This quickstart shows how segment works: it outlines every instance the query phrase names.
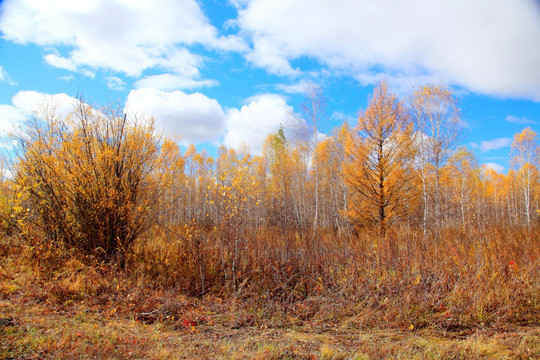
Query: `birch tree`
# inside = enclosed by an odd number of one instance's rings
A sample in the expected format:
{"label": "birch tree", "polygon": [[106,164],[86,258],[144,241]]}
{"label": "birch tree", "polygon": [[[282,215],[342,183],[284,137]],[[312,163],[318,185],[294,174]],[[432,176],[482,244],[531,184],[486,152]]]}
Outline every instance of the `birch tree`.
{"label": "birch tree", "polygon": [[[416,133],[416,145],[417,149],[416,168],[422,181],[423,225],[424,232],[427,233],[431,213],[437,225],[441,216],[441,203],[440,192],[441,171],[444,167],[461,137],[463,122],[458,104],[451,90],[445,86],[429,84],[421,87],[414,91],[410,99],[411,114]],[[431,207],[430,198],[431,187],[433,187],[433,207]]]}
{"label": "birch tree", "polygon": [[319,127],[327,121],[326,114],[326,99],[321,88],[313,84],[309,84],[307,88],[306,99],[300,106],[301,110],[301,118],[297,119],[299,125],[299,138],[303,140],[311,157],[312,169],[314,184],[314,203],[313,226],[313,237],[317,232],[320,220],[320,189],[319,158],[318,152],[319,140]]}
{"label": "birch tree", "polygon": [[538,135],[529,127],[515,135],[512,145],[512,157],[511,162],[517,172],[517,177],[521,188],[521,192],[523,196],[523,210],[527,227],[531,227],[531,221],[532,205],[534,201],[535,191],[538,184],[538,165],[540,157],[540,147],[538,144]]}

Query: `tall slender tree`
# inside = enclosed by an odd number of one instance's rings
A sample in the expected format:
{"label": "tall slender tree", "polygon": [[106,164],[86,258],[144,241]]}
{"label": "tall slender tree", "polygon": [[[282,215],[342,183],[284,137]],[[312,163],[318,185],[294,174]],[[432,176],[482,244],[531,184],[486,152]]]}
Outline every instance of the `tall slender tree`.
{"label": "tall slender tree", "polygon": [[[416,135],[415,141],[417,149],[416,168],[422,181],[423,217],[423,224],[424,232],[427,233],[431,213],[437,225],[441,217],[441,172],[461,137],[463,123],[460,110],[451,90],[443,85],[428,84],[414,91],[410,99],[410,104],[413,122],[415,127]],[[431,204],[430,197],[431,188],[433,188],[433,204]]]}
{"label": "tall slender tree", "polygon": [[512,145],[512,165],[516,168],[518,179],[523,197],[523,206],[527,227],[531,227],[531,219],[532,205],[534,202],[535,190],[538,184],[538,165],[540,158],[540,147],[538,144],[538,135],[529,126],[521,132],[515,135]]}
{"label": "tall slender tree", "polygon": [[320,200],[320,185],[319,156],[318,152],[319,140],[319,127],[327,121],[326,112],[326,99],[321,88],[310,82],[307,87],[305,101],[300,105],[301,113],[297,121],[300,125],[298,131],[299,138],[303,141],[311,157],[312,171],[314,183],[314,199],[313,222],[313,237],[317,232],[320,220],[321,203]]}

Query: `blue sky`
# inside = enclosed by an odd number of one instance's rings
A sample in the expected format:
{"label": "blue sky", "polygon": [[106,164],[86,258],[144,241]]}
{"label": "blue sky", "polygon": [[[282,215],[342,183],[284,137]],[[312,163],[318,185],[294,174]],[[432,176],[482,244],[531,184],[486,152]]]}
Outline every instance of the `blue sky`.
{"label": "blue sky", "polygon": [[320,130],[326,132],[345,121],[355,124],[359,109],[365,108],[374,85],[383,78],[401,98],[406,98],[414,87],[431,82],[442,82],[455,89],[466,125],[462,142],[475,152],[481,164],[488,164],[500,171],[508,171],[511,136],[528,126],[540,131],[540,4],[532,0],[435,0],[382,0],[376,1],[344,0],[151,0],[2,0],[0,7],[0,135],[5,135],[46,101],[55,103],[61,111],[67,112],[74,96],[81,93],[88,103],[103,105],[112,100],[120,103],[131,114],[154,116],[161,131],[181,136],[183,145],[192,143],[213,153],[219,144],[235,147],[247,142],[254,154],[260,154],[263,138],[281,125],[292,130],[291,113],[298,112],[307,84],[311,82],[321,86],[327,98],[329,123]]}

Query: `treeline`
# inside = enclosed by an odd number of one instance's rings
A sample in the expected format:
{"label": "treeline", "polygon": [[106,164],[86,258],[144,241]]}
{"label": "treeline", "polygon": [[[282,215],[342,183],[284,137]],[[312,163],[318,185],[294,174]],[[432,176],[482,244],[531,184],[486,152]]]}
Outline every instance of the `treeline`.
{"label": "treeline", "polygon": [[512,147],[512,168],[506,175],[478,165],[472,152],[464,147],[458,147],[463,122],[457,102],[450,89],[442,85],[427,85],[415,90],[407,101],[399,101],[384,82],[376,87],[367,108],[361,113],[355,128],[344,124],[327,136],[319,136],[318,129],[324,119],[324,98],[319,89],[311,89],[304,105],[297,136],[289,140],[282,128],[265,139],[262,156],[252,156],[247,147],[236,150],[221,146],[215,159],[191,146],[182,154],[176,141],[157,135],[151,122],[128,118],[110,110],[96,110],[81,102],[67,118],[59,118],[52,107],[35,116],[17,137],[21,156],[14,168],[14,179],[4,185],[12,190],[13,200],[4,204],[3,217],[6,227],[32,238],[41,237],[89,252],[101,251],[108,256],[125,254],[136,240],[150,228],[158,226],[166,232],[185,238],[191,228],[216,230],[232,241],[268,230],[314,238],[324,234],[342,235],[368,232],[384,237],[389,228],[421,230],[426,237],[437,236],[445,229],[477,230],[493,226],[531,228],[540,225],[539,203],[540,193],[538,169],[540,154],[537,134],[529,128],[514,136]]}
{"label": "treeline", "polygon": [[[328,136],[314,141],[315,137],[287,139],[282,129],[268,136],[264,144],[262,156],[251,156],[248,148],[237,150],[220,147],[216,160],[191,146],[184,154],[184,176],[161,207],[160,214],[170,225],[185,224],[191,221],[208,226],[219,226],[228,222],[236,228],[257,229],[270,228],[307,234],[376,230],[382,236],[391,225],[422,229],[426,234],[435,234],[445,228],[464,229],[479,229],[494,225],[530,227],[539,225],[539,181],[538,170],[539,148],[537,134],[529,128],[515,135],[512,145],[512,167],[506,175],[478,165],[473,152],[458,144],[463,123],[456,101],[449,90],[443,86],[425,86],[413,93],[409,107],[392,95],[384,83],[376,89],[367,109],[361,113],[357,126],[352,128],[345,124]],[[309,98],[310,102],[321,103],[319,98]],[[313,123],[302,126],[314,127]]]}

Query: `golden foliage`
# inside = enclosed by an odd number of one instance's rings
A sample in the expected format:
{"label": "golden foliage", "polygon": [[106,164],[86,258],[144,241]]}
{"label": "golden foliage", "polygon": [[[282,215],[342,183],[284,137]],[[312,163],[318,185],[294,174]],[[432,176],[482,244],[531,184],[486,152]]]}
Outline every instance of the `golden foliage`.
{"label": "golden foliage", "polygon": [[99,111],[79,101],[77,108],[65,118],[58,118],[54,116],[36,117],[27,125],[19,139],[22,150],[22,156],[16,168],[16,180],[17,192],[16,205],[21,219],[29,225],[24,227],[29,236],[38,236],[92,253],[106,256],[123,255],[137,238],[146,230],[155,216],[159,199],[183,168],[183,160],[175,143],[166,139],[162,139],[155,134],[152,122],[135,122],[107,110]]}
{"label": "golden foliage", "polygon": [[357,128],[349,134],[345,143],[345,149],[348,159],[344,168],[345,180],[351,191],[352,195],[349,205],[349,216],[360,225],[373,224],[379,226],[380,234],[384,235],[388,227],[398,218],[406,214],[413,195],[411,185],[411,168],[414,151],[412,140],[412,128],[409,117],[403,106],[397,99],[394,94],[389,93],[385,82],[378,85],[366,111],[360,115]]}

